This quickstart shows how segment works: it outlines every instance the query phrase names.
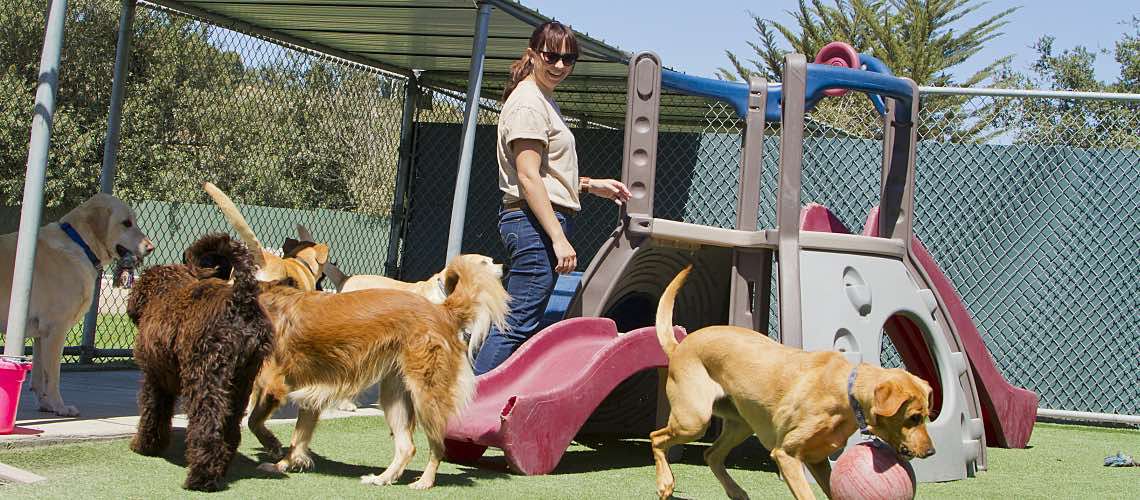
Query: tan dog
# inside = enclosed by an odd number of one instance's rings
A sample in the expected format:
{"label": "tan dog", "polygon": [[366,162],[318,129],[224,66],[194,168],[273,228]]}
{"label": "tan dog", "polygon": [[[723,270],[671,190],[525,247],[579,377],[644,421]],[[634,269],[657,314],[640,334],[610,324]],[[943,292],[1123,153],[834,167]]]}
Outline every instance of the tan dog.
{"label": "tan dog", "polygon": [[279,257],[265,249],[232,200],[223,192],[210,182],[206,182],[203,186],[208,195],[214,200],[226,219],[253,253],[255,263],[259,268],[256,276],[258,280],[268,282],[289,279],[299,288],[308,291],[314,290],[321,275],[323,266],[327,263],[329,255],[329,247],[322,243],[306,242],[292,246],[285,256]]}
{"label": "tan dog", "polygon": [[[446,267],[426,280],[415,282],[406,282],[378,275],[359,275],[347,276],[333,263],[326,264],[324,271],[339,292],[348,292],[369,289],[391,289],[405,291],[419,295],[436,304],[442,304],[452,290],[448,288],[446,277],[453,264],[460,263],[484,269],[500,280],[503,275],[502,265],[494,263],[491,257],[475,254],[461,254]],[[478,314],[469,325],[464,325],[460,334],[467,346],[468,359],[473,363],[479,350],[489,334],[492,323],[487,314]],[[357,406],[354,400],[346,400],[337,405],[337,410],[348,411],[355,411]],[[303,226],[298,225],[298,231],[302,239],[311,239],[311,236]]]}
{"label": "tan dog", "polygon": [[453,292],[439,306],[416,294],[396,290],[374,289],[343,293],[304,292],[291,287],[267,285],[259,298],[277,328],[275,350],[262,367],[257,379],[256,403],[249,417],[249,426],[265,448],[275,455],[282,449],[279,441],[263,424],[288,395],[301,408],[288,455],[276,464],[266,464],[261,468],[281,472],[311,468],[313,463],[307,451],[321,411],[373,384],[380,384],[380,404],[395,440],[395,456],[383,474],[361,477],[365,484],[386,485],[398,480],[416,451],[411,436],[416,424],[423,428],[431,447],[429,461],[421,478],[410,486],[419,489],[431,487],[443,453],[443,441],[446,423],[463,409],[474,391],[474,376],[458,332],[478,314],[488,313],[495,323],[505,321],[508,296],[498,279],[464,259],[449,267],[446,279]]}
{"label": "tan dog", "polygon": [[[445,276],[454,271],[453,266],[460,264],[475,269],[481,269],[500,281],[504,273],[502,265],[494,262],[493,258],[477,254],[461,254],[443,269],[426,280],[415,282],[406,282],[378,275],[356,275],[347,277],[338,289],[343,292],[367,289],[393,289],[407,291],[424,297],[435,304],[442,304],[451,292]],[[489,333],[491,325],[490,318],[482,315],[473,320],[472,324],[464,326],[465,333],[470,335],[470,339],[465,339],[468,346],[469,359],[474,360],[476,354]]]}
{"label": "tan dog", "polygon": [[[90,306],[99,269],[116,258],[131,255],[141,258],[154,251],[154,245],[139,228],[133,210],[119,199],[107,194],[97,194],[63,216],[58,223],[48,224],[39,229],[33,272],[33,285],[26,330],[27,337],[34,339],[31,390],[36,396],[41,410],[64,416],[79,415],[78,409],[64,403],[59,390],[59,373],[61,357],[69,329],[80,321]],[[18,233],[0,235],[0,330],[6,330]],[[74,236],[67,234],[65,227],[72,228]]]}
{"label": "tan dog", "polygon": [[672,314],[675,297],[691,269],[691,265],[677,274],[660,299],[656,319],[657,336],[669,360],[666,390],[671,409],[667,426],[650,434],[657,475],[657,491],[661,498],[671,497],[675,481],[665,455],[669,447],[690,442],[702,436],[713,414],[723,419],[723,430],[704,456],[708,465],[731,499],[747,498],[747,494],[727,473],[723,462],[731,450],[754,433],[771,454],[796,499],[815,498],[802,470],[805,464],[829,498],[830,455],[844,446],[859,425],[848,393],[848,378],[855,368],[854,399],[867,415],[867,430],[895,448],[906,459],[932,456],[935,450],[925,427],[930,411],[931,387],[927,382],[901,369],[885,369],[866,364],[855,367],[839,352],[808,352],[785,346],[753,330],[730,326],[712,326],[695,331],[678,344],[673,335]]}

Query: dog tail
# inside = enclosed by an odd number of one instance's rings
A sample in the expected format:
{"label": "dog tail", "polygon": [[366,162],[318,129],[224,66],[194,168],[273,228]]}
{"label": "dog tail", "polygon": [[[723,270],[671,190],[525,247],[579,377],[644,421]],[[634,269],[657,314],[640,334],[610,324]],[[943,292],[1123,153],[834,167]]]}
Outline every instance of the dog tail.
{"label": "dog tail", "polygon": [[667,357],[671,356],[678,344],[673,329],[673,309],[676,295],[686,280],[693,267],[691,263],[677,274],[667,287],[660,299],[656,315],[656,332],[661,346]]}
{"label": "dog tail", "polygon": [[337,291],[342,291],[350,276],[346,275],[343,271],[339,269],[335,262],[330,261],[325,264],[324,270],[324,274],[331,282]]}
{"label": "dog tail", "polygon": [[256,279],[252,253],[245,245],[224,233],[211,233],[196,240],[184,253],[183,259],[185,264],[191,268],[191,272],[200,279],[213,278],[224,279],[233,278],[233,292],[235,302],[257,304],[257,296],[259,292],[259,285]]}
{"label": "dog tail", "polygon": [[218,206],[226,219],[238,234],[241,239],[249,248],[254,263],[259,266],[265,266],[264,258],[261,253],[262,245],[245,219],[231,199],[222,191],[210,182],[205,182],[202,187]]}

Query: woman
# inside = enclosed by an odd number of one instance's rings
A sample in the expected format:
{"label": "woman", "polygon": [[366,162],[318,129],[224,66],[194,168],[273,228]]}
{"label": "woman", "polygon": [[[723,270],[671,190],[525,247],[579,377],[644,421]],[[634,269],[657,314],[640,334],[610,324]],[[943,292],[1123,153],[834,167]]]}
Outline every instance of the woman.
{"label": "woman", "polygon": [[499,118],[497,146],[500,190],[504,193],[499,219],[500,235],[511,260],[506,286],[512,298],[510,314],[507,319],[508,331],[493,330],[479,352],[474,368],[476,374],[482,374],[498,366],[537,331],[538,324],[554,286],[557,274],[569,273],[577,267],[577,254],[568,239],[570,218],[581,209],[579,193],[588,193],[612,200],[620,206],[631,194],[624,184],[614,179],[594,179],[579,176],[574,136],[567,126],[553,97],[554,90],[570,73],[578,57],[578,46],[572,29],[553,20],[536,28],[522,57],[511,65],[511,77],[504,90],[504,104]]}

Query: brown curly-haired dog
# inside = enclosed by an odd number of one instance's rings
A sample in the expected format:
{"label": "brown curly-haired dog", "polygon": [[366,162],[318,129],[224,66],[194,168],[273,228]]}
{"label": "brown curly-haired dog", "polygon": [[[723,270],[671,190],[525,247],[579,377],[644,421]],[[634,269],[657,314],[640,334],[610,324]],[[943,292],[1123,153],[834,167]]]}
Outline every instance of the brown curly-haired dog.
{"label": "brown curly-haired dog", "polygon": [[[144,373],[138,399],[141,419],[130,449],[144,455],[157,455],[169,444],[172,418],[176,399],[181,396],[188,419],[186,435],[186,455],[189,471],[183,488],[212,492],[221,488],[221,482],[240,442],[240,423],[253,383],[263,359],[272,349],[273,327],[258,300],[259,288],[250,252],[244,245],[223,233],[205,235],[184,252],[184,264],[155,266],[143,272],[130,292],[127,313],[138,329],[133,355]],[[233,285],[218,277],[229,277],[232,269]]]}

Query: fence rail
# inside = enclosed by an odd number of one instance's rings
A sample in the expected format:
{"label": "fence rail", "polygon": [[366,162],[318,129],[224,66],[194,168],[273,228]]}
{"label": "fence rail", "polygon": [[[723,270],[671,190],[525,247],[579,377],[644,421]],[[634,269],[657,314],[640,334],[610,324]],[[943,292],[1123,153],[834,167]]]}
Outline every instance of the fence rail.
{"label": "fence rail", "polygon": [[[301,223],[331,245],[334,259],[346,273],[393,274],[408,280],[423,278],[443,265],[465,97],[451,90],[420,87],[407,102],[407,78],[267,38],[272,35],[233,24],[224,27],[142,2],[138,9],[115,192],[137,208],[140,224],[160,245],[147,264],[172,262],[194,236],[228,228],[198,186],[212,179],[235,198],[263,242],[274,248]],[[1024,90],[922,88],[915,231],[962,295],[1000,370],[1015,384],[1038,392],[1045,409],[1140,416],[1140,389],[1134,377],[1140,337],[1137,326],[1140,231],[1140,96]],[[78,0],[71,5],[63,71],[48,196],[48,217],[79,201],[67,193],[95,191],[102,136],[89,136],[106,125],[107,92],[87,90],[90,82],[109,82],[115,40],[98,38],[117,19],[118,1]],[[710,103],[703,123],[671,124],[659,136],[655,214],[671,219],[729,228],[734,220],[741,123],[726,106]],[[822,102],[807,119],[802,200],[825,203],[850,229],[859,230],[878,195],[881,125],[865,97],[850,95]],[[504,258],[496,225],[495,123],[498,103],[485,100],[480,106],[463,250]],[[93,352],[97,363],[125,360],[135,332],[121,311],[128,290],[108,274],[93,345],[80,342],[79,327],[73,328],[67,361]],[[584,176],[619,177],[623,131],[591,124],[588,113],[572,119]],[[583,268],[618,222],[616,207],[602,199],[586,198],[572,238]],[[759,217],[761,225],[773,226],[780,127],[768,126]],[[6,61],[3,87],[22,99],[0,100],[0,111],[25,117],[32,95],[21,82],[34,77],[20,61]],[[2,15],[10,33],[41,38],[33,0],[4,0]],[[10,154],[3,159],[6,171],[19,172],[25,158]],[[406,151],[407,172],[396,193],[401,143]],[[889,343],[884,348],[885,363],[901,363]],[[409,131],[400,126],[405,108],[414,111]],[[7,204],[14,205],[12,183],[4,183]],[[0,216],[11,232],[15,210]]]}

